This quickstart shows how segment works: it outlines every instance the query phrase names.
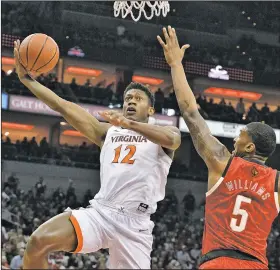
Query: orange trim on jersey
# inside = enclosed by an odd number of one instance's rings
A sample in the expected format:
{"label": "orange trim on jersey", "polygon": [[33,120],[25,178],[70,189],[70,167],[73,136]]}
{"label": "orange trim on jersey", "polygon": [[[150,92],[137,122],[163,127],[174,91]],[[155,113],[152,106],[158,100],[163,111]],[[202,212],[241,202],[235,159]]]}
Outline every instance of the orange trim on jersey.
{"label": "orange trim on jersey", "polygon": [[76,218],[72,215],[70,216],[70,220],[72,223],[76,233],[78,244],[76,250],[71,253],[78,253],[82,250],[83,244],[83,237],[81,229],[79,224]]}

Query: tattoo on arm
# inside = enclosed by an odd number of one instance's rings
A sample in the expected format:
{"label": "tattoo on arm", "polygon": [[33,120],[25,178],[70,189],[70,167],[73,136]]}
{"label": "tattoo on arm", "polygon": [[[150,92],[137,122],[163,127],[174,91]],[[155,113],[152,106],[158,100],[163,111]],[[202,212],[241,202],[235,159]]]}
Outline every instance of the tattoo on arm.
{"label": "tattoo on arm", "polygon": [[215,164],[217,161],[221,161],[225,158],[229,157],[230,154],[225,146],[217,139],[212,135],[210,130],[206,122],[200,114],[197,109],[190,111],[188,110],[189,104],[185,101],[180,104],[181,113],[188,127],[196,150],[205,162],[208,167]]}

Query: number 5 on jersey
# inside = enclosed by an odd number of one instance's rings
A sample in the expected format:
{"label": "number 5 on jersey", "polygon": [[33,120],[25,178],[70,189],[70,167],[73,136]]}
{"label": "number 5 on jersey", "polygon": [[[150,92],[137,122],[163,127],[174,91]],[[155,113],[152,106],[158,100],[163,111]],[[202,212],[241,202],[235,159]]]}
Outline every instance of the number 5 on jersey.
{"label": "number 5 on jersey", "polygon": [[121,145],[115,149],[115,156],[113,161],[111,162],[114,163],[119,163],[134,164],[135,160],[136,159],[132,159],[136,151],[136,146],[134,145],[127,145],[124,151],[129,150],[129,151],[125,157],[119,162],[120,155],[122,150],[122,146],[124,145]]}
{"label": "number 5 on jersey", "polygon": [[237,219],[232,217],[231,219],[230,226],[233,231],[238,232],[242,232],[245,228],[247,223],[248,217],[248,212],[245,210],[241,208],[241,203],[251,203],[251,199],[241,195],[236,196],[236,200],[233,211],[232,215],[241,215],[241,219],[239,225],[237,225]]}

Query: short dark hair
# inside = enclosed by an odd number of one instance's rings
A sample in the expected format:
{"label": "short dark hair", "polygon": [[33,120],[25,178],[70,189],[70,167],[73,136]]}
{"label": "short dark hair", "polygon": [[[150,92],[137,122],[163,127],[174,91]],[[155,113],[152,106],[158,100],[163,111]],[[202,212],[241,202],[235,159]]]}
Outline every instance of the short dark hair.
{"label": "short dark hair", "polygon": [[264,157],[268,157],[273,154],[276,148],[276,136],[275,132],[272,127],[266,124],[258,122],[253,122],[246,125],[249,136],[252,138],[252,141],[255,145],[256,149],[256,154],[261,156]]}
{"label": "short dark hair", "polygon": [[132,82],[126,87],[126,88],[124,92],[124,97],[128,91],[134,89],[140,90],[144,92],[148,97],[151,103],[152,107],[154,107],[155,101],[155,97],[154,95],[149,88],[140,83]]}

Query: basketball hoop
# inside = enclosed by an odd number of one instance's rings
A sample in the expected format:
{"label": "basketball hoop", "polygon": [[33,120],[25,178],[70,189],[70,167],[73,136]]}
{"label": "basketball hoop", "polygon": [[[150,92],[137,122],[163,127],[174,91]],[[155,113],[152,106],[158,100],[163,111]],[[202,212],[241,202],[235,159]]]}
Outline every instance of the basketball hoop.
{"label": "basketball hoop", "polygon": [[[130,13],[132,15],[131,16],[134,21],[138,21],[143,13],[145,18],[150,21],[155,14],[155,16],[159,16],[162,14],[165,18],[170,9],[170,5],[168,1],[115,1],[114,4],[114,15],[115,17],[119,17],[120,13],[121,13],[122,18],[126,18]],[[151,10],[150,15],[146,13],[145,6],[147,7],[148,6]],[[134,12],[138,13],[138,16],[135,16]]]}

